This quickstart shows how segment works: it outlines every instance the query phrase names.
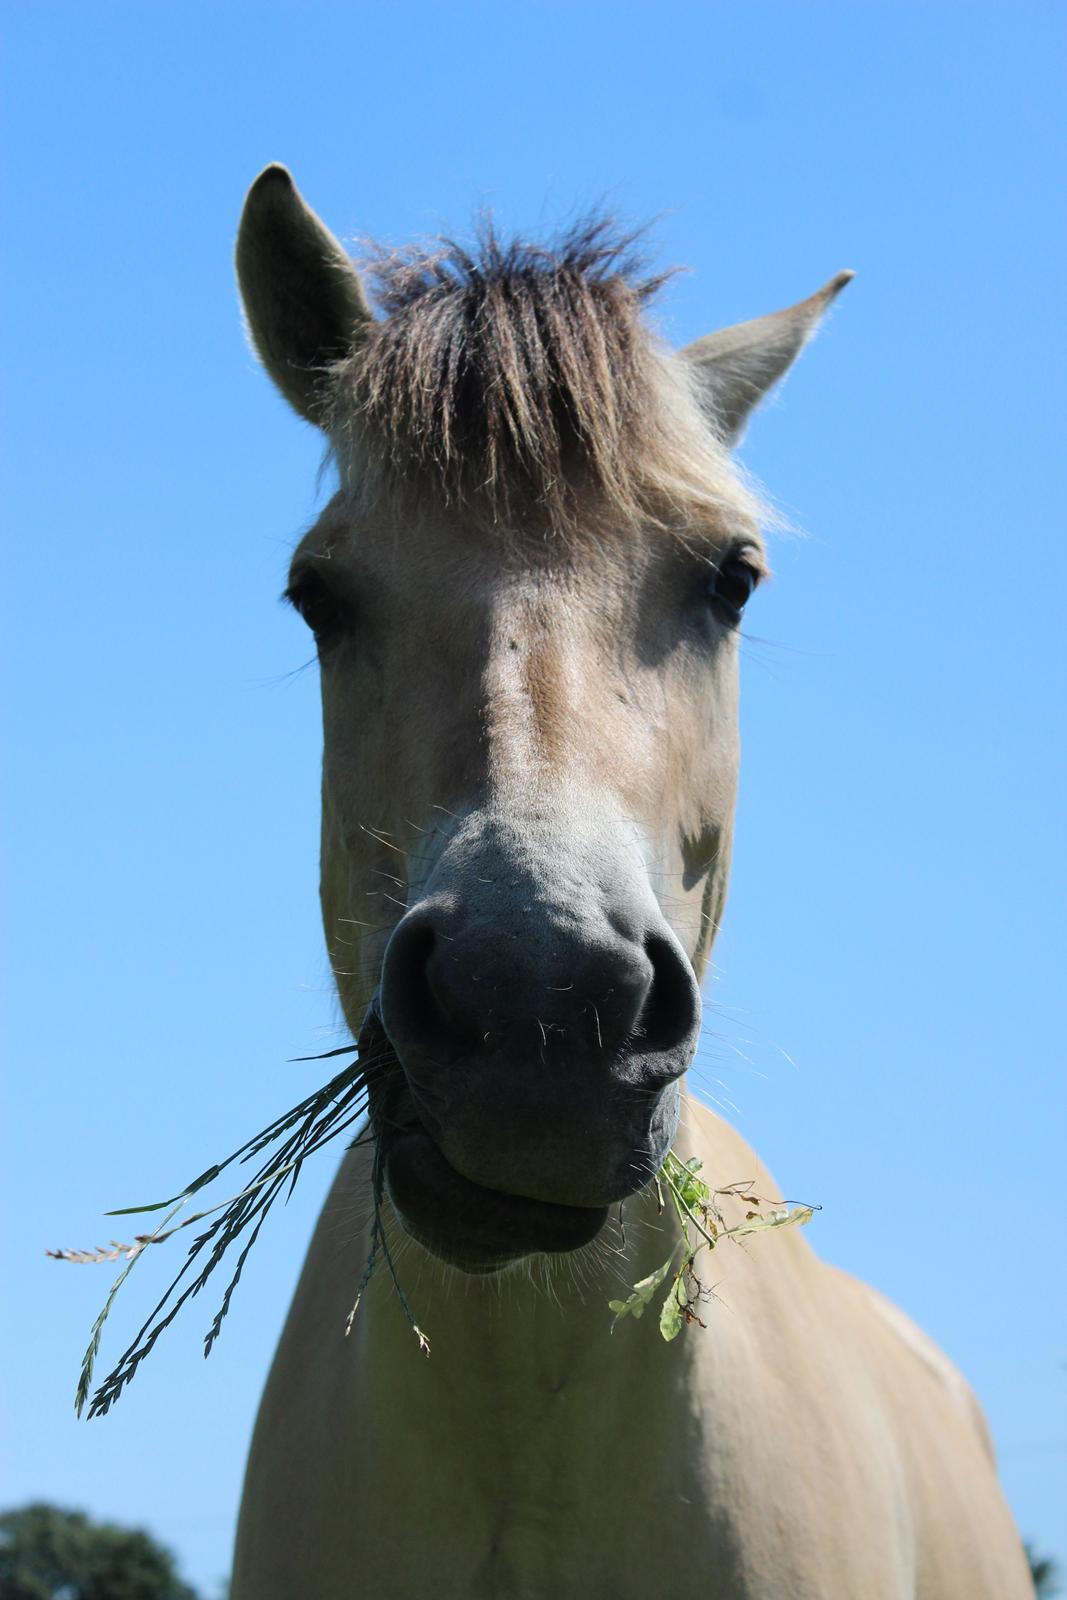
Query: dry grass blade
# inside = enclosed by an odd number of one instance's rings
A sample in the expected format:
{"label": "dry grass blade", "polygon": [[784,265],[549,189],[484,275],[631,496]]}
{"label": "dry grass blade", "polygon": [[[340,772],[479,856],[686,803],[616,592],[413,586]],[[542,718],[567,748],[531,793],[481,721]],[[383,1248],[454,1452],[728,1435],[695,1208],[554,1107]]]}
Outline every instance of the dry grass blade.
{"label": "dry grass blade", "polygon": [[78,1264],[95,1264],[122,1259],[131,1260],[138,1254],[152,1236],[138,1235],[132,1245],[112,1240],[109,1247],[98,1247],[93,1250],[59,1249],[44,1252],[51,1259],[62,1260]]}

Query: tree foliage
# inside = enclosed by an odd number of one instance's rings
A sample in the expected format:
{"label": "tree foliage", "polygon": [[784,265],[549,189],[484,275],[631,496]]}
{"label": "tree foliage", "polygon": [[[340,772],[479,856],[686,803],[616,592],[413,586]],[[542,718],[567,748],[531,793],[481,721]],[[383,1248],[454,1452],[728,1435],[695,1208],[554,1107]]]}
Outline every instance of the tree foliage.
{"label": "tree foliage", "polygon": [[65,1510],[43,1502],[0,1514],[0,1600],[197,1600],[196,1592],[181,1580],[173,1556],[144,1531],[92,1520],[83,1513]]}
{"label": "tree foliage", "polygon": [[1061,1574],[1058,1564],[1051,1558],[1039,1554],[1029,1541],[1026,1546],[1026,1552],[1035,1589],[1036,1600],[1052,1600],[1061,1593]]}

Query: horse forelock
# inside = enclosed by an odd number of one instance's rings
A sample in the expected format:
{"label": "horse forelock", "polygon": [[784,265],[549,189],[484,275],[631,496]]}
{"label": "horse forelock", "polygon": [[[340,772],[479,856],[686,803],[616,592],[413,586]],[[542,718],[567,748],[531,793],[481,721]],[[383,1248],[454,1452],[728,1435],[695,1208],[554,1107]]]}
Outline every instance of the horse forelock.
{"label": "horse forelock", "polygon": [[646,275],[636,235],[596,217],[579,223],[547,246],[501,240],[490,221],[482,221],[474,252],[448,239],[393,252],[371,248],[369,274],[381,312],[358,349],[330,371],[330,433],[346,489],[365,502],[427,497],[495,525],[576,531],[595,521],[624,527],[651,520],[674,523],[731,509],[757,521],[760,509],[701,413],[684,364],[657,340],[641,313],[670,274]]}

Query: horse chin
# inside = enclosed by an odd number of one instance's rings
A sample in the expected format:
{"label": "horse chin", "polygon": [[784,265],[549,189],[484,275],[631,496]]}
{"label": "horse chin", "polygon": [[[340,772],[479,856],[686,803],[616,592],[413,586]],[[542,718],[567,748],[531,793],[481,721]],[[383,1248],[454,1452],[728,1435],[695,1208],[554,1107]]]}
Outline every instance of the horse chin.
{"label": "horse chin", "polygon": [[433,1256],[467,1272],[484,1274],[500,1270],[524,1257],[538,1253],[563,1253],[580,1248],[596,1237],[607,1219],[608,1209],[557,1204],[489,1189],[463,1176],[447,1160],[432,1137],[422,1129],[404,1129],[390,1139],[385,1156],[386,1187],[397,1215],[408,1233]]}

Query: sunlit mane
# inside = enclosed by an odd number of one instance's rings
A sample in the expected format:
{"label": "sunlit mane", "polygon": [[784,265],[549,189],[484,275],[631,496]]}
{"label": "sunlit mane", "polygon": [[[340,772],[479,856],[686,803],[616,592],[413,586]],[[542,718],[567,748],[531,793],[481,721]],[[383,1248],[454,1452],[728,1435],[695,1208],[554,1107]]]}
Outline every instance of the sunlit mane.
{"label": "sunlit mane", "polygon": [[755,507],[701,413],[683,365],[646,327],[640,313],[669,275],[646,276],[632,235],[596,218],[579,224],[547,246],[501,241],[490,223],[482,223],[474,253],[449,240],[394,252],[373,251],[369,271],[384,318],[373,323],[361,347],[332,370],[331,433],[346,487],[364,499],[414,490],[497,523],[575,527],[588,519],[592,508],[625,525],[651,517],[669,522],[725,507],[753,516]]}

